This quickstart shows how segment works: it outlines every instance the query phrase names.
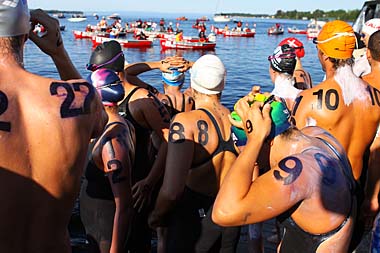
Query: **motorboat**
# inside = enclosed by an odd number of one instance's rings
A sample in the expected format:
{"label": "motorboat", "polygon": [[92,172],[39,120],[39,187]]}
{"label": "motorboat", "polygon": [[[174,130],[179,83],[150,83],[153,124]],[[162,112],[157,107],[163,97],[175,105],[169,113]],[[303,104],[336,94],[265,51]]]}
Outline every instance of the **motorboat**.
{"label": "motorboat", "polygon": [[215,14],[213,17],[214,22],[229,22],[231,21],[231,17],[228,15],[220,13],[221,14]]}
{"label": "motorboat", "polygon": [[125,48],[144,48],[151,47],[153,43],[152,40],[143,40],[131,39],[111,38],[97,36],[93,36],[92,38],[92,42],[94,47],[101,44],[105,42],[110,42],[108,41],[114,40],[120,43],[121,46]]}
{"label": "motorboat", "polygon": [[295,26],[291,27],[288,27],[288,33],[297,34],[307,34],[307,30],[305,29],[299,29]]}
{"label": "motorboat", "polygon": [[284,34],[284,29],[281,25],[277,23],[275,26],[271,27],[267,30],[268,35],[279,35]]}
{"label": "motorboat", "polygon": [[322,28],[326,23],[325,21],[313,20],[308,24],[307,28],[307,32],[306,34],[308,39],[312,39],[317,37],[319,33]]}

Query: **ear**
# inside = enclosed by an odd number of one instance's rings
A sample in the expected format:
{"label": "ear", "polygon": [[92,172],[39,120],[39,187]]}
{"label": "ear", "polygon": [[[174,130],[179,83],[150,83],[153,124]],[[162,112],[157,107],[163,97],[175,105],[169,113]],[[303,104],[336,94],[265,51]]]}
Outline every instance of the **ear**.
{"label": "ear", "polygon": [[368,60],[368,61],[372,60],[372,58],[370,50],[367,48],[366,51],[366,56]]}

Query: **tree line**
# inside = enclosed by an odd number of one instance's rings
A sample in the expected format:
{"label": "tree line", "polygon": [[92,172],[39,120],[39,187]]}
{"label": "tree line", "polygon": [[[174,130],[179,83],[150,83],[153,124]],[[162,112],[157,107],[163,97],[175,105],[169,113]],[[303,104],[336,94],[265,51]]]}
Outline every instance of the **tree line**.
{"label": "tree line", "polygon": [[349,10],[347,11],[342,9],[329,11],[325,11],[319,9],[312,11],[299,11],[295,10],[289,11],[278,10],[274,15],[262,14],[237,13],[223,13],[230,16],[247,17],[272,17],[280,19],[305,19],[305,18],[309,19],[313,18],[314,19],[336,19],[348,21],[354,21],[358,15],[360,11],[359,9],[353,10]]}

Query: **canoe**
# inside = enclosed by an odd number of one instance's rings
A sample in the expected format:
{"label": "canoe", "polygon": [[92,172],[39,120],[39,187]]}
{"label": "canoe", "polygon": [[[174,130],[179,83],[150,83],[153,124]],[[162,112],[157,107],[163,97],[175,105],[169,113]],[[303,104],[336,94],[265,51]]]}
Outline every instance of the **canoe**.
{"label": "canoe", "polygon": [[255,31],[248,32],[240,31],[224,31],[223,35],[226,37],[254,37],[255,33]]}
{"label": "canoe", "polygon": [[92,39],[93,36],[105,37],[112,38],[121,38],[126,36],[126,32],[119,32],[118,35],[115,35],[111,33],[106,32],[102,32],[98,31],[90,32],[83,31],[73,30],[74,38],[77,39]]}
{"label": "canoe", "polygon": [[162,49],[183,49],[202,50],[211,50],[215,49],[216,43],[217,42],[209,42],[205,41],[203,42],[199,41],[195,42],[189,41],[179,41],[164,39],[160,39],[160,44]]}
{"label": "canoe", "polygon": [[299,29],[295,27],[290,28],[289,26],[288,29],[288,33],[297,34],[306,34],[307,32],[307,30],[305,29]]}
{"label": "canoe", "polygon": [[270,28],[269,28],[267,32],[268,32],[268,35],[280,35],[284,33],[284,29],[282,27],[276,28],[277,27],[272,27]]}
{"label": "canoe", "polygon": [[113,38],[109,38],[97,36],[93,36],[92,38],[92,42],[94,47],[108,41],[114,40],[120,43],[121,46],[125,48],[144,48],[151,47],[153,42],[150,40],[139,40],[131,39],[133,40],[127,39]]}

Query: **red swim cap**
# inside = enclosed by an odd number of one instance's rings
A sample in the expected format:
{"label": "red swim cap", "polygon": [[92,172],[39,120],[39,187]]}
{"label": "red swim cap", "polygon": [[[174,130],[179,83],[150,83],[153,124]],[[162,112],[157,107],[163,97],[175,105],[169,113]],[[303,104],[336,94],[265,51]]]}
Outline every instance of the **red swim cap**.
{"label": "red swim cap", "polygon": [[305,56],[305,52],[304,47],[302,42],[296,38],[292,37],[288,37],[290,38],[286,38],[279,43],[279,46],[281,46],[285,44],[287,44],[291,47],[295,49],[295,52],[298,58],[301,58]]}

